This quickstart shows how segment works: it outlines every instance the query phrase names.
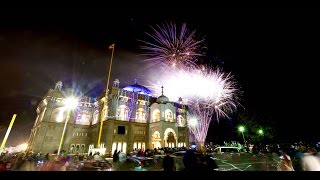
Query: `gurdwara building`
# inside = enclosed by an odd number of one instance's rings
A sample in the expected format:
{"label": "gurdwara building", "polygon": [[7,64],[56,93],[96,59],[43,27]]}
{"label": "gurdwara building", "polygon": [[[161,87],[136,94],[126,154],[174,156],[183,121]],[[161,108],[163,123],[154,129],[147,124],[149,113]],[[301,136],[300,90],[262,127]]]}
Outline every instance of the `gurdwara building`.
{"label": "gurdwara building", "polygon": [[[142,150],[166,147],[187,147],[189,144],[189,131],[187,125],[187,106],[184,105],[181,98],[176,102],[172,102],[164,95],[162,86],[162,94],[158,97],[153,97],[151,91],[147,88],[136,83],[120,89],[120,81],[116,79],[107,94],[104,92],[100,96],[95,98],[84,96],[78,98],[78,106],[72,110],[67,109],[64,103],[70,93],[70,89],[62,88],[62,81],[56,83],[55,89],[50,89],[40,102],[36,109],[37,115],[28,143],[28,150],[33,152],[54,153],[58,148],[61,141],[61,149],[70,153],[88,153],[89,148],[98,147],[104,147],[106,152],[110,153],[115,151],[130,152],[137,148]],[[107,109],[102,117],[102,109],[104,105],[104,101],[106,101]],[[98,144],[99,133],[101,128],[100,144]],[[67,118],[68,111],[70,116]],[[64,136],[62,136],[64,130]]]}

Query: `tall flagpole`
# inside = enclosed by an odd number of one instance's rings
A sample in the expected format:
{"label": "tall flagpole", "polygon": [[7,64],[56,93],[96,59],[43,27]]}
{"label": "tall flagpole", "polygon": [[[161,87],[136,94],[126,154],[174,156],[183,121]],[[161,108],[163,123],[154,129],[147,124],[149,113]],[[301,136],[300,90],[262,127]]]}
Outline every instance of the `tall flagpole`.
{"label": "tall flagpole", "polygon": [[6,133],[1,145],[0,150],[3,149],[4,149],[6,142],[12,128],[14,122],[17,115],[18,114],[14,114],[12,118]]}
{"label": "tall flagpole", "polygon": [[107,104],[108,98],[108,93],[109,89],[108,89],[110,77],[112,65],[113,55],[114,51],[115,43],[111,45],[110,44],[109,49],[112,49],[112,51],[110,63],[108,76],[107,80],[105,96],[104,104],[102,110],[100,118],[100,127],[99,134],[98,138],[97,147],[100,147],[100,143],[102,131],[104,118],[105,116],[105,111],[107,110],[108,102]]}

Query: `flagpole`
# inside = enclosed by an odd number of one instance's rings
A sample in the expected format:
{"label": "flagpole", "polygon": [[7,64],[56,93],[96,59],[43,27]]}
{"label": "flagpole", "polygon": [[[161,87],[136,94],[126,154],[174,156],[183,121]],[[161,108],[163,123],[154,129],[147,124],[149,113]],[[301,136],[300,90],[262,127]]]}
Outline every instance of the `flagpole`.
{"label": "flagpole", "polygon": [[98,138],[97,147],[100,147],[100,143],[102,131],[104,118],[105,114],[105,112],[107,109],[108,102],[107,104],[108,98],[108,93],[109,89],[108,89],[110,77],[111,73],[112,65],[113,56],[115,44],[113,44],[109,46],[109,49],[113,48],[112,49],[112,51],[110,63],[108,76],[107,81],[106,87],[105,98],[101,114],[100,119],[100,127],[99,134]]}
{"label": "flagpole", "polygon": [[3,149],[3,151],[8,137],[12,128],[14,122],[17,115],[18,114],[14,114],[12,118],[6,133],[1,145],[0,150]]}

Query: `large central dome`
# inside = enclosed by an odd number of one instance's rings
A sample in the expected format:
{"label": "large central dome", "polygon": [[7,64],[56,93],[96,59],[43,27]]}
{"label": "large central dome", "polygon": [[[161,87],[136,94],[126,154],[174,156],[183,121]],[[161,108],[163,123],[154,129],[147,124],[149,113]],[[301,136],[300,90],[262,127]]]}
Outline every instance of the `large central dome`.
{"label": "large central dome", "polygon": [[135,84],[127,86],[124,88],[122,89],[124,90],[132,92],[135,92],[139,94],[147,95],[151,96],[152,94],[151,90],[150,90],[147,88],[136,83]]}

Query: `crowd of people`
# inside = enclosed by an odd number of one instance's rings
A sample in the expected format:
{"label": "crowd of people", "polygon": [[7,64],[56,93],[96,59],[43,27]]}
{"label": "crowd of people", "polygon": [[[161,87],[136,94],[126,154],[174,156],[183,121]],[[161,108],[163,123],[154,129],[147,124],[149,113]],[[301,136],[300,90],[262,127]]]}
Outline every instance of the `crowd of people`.
{"label": "crowd of people", "polygon": [[[7,152],[2,153],[0,156],[0,171],[58,171],[83,170],[84,165],[89,164],[97,169],[109,168],[113,165],[113,170],[117,170],[118,162],[123,163],[129,158],[135,157],[148,158],[154,158],[155,162],[160,156],[162,159],[162,169],[165,171],[174,171],[178,169],[172,155],[176,152],[185,152],[182,160],[185,171],[195,171],[208,170],[212,171],[218,168],[216,163],[211,156],[215,146],[205,146],[205,152],[197,151],[195,149],[179,148],[158,148],[142,150],[144,149],[134,149],[133,151],[126,153],[116,150],[112,153],[112,162],[108,162],[106,159],[106,155],[100,155],[99,152],[87,154],[68,154],[67,152],[63,152],[58,156],[55,154],[47,154],[28,152],[29,153],[23,152],[11,154]],[[238,143],[224,143],[224,145],[242,148],[247,153],[251,153],[252,157],[259,155],[267,156],[278,162],[275,170],[282,171],[320,171],[320,158],[319,147],[316,147],[300,143],[289,145],[280,145],[276,144],[272,145],[263,145],[243,146]]]}

